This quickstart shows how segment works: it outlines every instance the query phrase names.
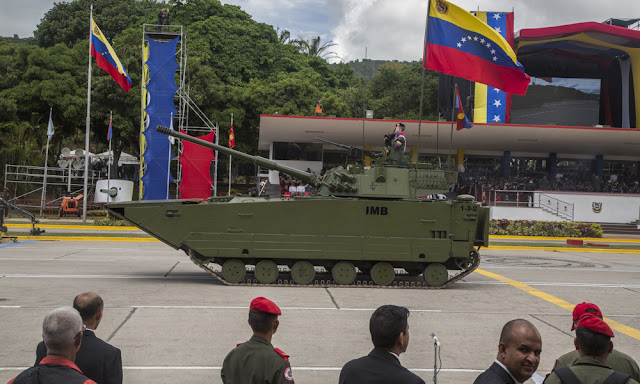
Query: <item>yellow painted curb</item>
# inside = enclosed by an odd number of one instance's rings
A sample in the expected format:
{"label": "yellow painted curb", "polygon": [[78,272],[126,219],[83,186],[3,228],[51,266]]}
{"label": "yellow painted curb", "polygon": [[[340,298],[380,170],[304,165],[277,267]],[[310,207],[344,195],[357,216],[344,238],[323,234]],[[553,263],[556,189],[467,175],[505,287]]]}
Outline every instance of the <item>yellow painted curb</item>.
{"label": "yellow painted curb", "polygon": [[[571,252],[600,253],[640,254],[640,250],[622,249],[598,248],[561,247],[545,247],[523,246],[489,246],[482,249],[491,250],[504,250],[525,251],[529,250],[536,251],[563,252]],[[83,236],[18,236],[18,240],[64,241],[84,241],[137,242],[160,242],[160,240],[153,238],[118,237]]]}
{"label": "yellow painted curb", "polygon": [[[506,277],[480,269],[476,269],[475,272],[485,276],[505,283],[517,288],[569,311],[572,312],[575,305],[554,296],[541,291],[528,285]],[[620,323],[610,318],[604,317],[604,319],[611,328],[633,338],[640,340],[640,331]]]}
{"label": "yellow painted curb", "polygon": [[[135,230],[139,230],[139,228],[130,226],[125,227],[119,226],[101,226],[79,225],[63,225],[41,224],[36,224],[37,228],[68,229],[80,229],[103,230],[129,230],[127,231]],[[10,224],[6,225],[8,229],[15,228],[29,228],[33,227],[29,224]]]}
{"label": "yellow painted curb", "polygon": [[523,246],[490,246],[482,249],[493,250],[535,250],[540,251],[563,252],[574,252],[597,253],[612,253],[635,254],[640,254],[640,250],[628,249],[612,249],[607,247],[597,248],[566,247],[545,247]]}
{"label": "yellow painted curb", "polygon": [[18,236],[18,240],[28,240],[51,241],[96,241],[119,242],[160,242],[160,240],[153,238],[144,238],[122,237],[101,237],[79,236]]}
{"label": "yellow painted curb", "polygon": [[500,240],[498,239],[511,240],[556,240],[565,241],[569,239],[573,239],[586,241],[599,242],[619,242],[636,243],[640,243],[640,239],[622,239],[600,238],[584,238],[554,237],[546,237],[524,236],[517,236],[495,235],[490,235],[488,239]]}

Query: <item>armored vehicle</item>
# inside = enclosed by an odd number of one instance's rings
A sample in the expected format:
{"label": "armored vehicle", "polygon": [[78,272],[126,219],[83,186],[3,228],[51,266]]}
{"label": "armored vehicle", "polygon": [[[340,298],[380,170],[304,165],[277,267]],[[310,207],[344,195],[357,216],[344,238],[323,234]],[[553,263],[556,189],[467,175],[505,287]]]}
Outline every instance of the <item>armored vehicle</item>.
{"label": "armored vehicle", "polygon": [[388,165],[383,155],[370,167],[355,165],[330,169],[320,180],[310,173],[279,164],[271,160],[246,154],[159,126],[158,132],[177,137],[297,178],[317,187],[315,195],[286,198],[266,196],[213,197],[203,200],[170,200],[114,203],[107,206],[110,212],[131,222],[146,232],[174,248],[184,250],[193,262],[226,284],[265,284],[331,286],[382,286],[443,288],[471,273],[479,264],[479,247],[488,245],[488,226],[489,210],[476,203],[473,196],[461,195],[452,200],[438,199],[437,195],[447,191],[456,181],[457,173],[430,168],[427,164],[413,164],[405,167]]}

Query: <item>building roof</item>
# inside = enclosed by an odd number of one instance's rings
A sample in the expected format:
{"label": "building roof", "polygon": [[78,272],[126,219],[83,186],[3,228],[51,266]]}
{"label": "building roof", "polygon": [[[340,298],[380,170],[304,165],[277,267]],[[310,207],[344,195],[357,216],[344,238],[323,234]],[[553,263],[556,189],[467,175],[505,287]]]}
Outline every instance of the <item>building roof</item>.
{"label": "building roof", "polygon": [[[549,126],[505,124],[486,124],[474,123],[473,128],[453,132],[452,152],[462,149],[469,155],[502,155],[504,151],[511,151],[512,156],[546,157],[551,153],[557,153],[558,158],[592,158],[599,154],[604,155],[605,159],[628,160],[640,161],[640,129]],[[405,123],[405,134],[409,147],[417,146],[418,136],[418,121],[367,119],[337,118],[270,115],[260,115],[259,150],[268,150],[272,142],[321,142],[315,137],[359,148],[363,148],[363,123],[364,125],[364,145],[371,146],[371,150],[378,151],[382,149],[384,135],[392,132],[397,121]],[[449,150],[449,141],[451,134],[451,123],[425,121],[421,123],[420,153],[447,155]]]}

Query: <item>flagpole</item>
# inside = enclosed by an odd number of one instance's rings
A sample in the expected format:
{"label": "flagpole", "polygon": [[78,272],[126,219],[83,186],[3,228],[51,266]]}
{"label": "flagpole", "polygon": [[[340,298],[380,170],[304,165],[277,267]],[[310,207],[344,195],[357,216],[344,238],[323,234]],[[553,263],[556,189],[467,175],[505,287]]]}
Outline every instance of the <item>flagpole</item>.
{"label": "flagpole", "polygon": [[452,169],[451,162],[452,142],[453,138],[453,132],[456,115],[456,107],[455,109],[456,98],[458,87],[457,83],[455,83],[453,95],[452,113],[451,128],[449,147],[449,152],[447,162],[449,166],[450,170]]}
{"label": "flagpole", "polygon": [[[217,150],[214,152],[215,156],[214,163],[215,161],[214,170],[214,186],[213,184],[214,192],[214,196],[217,196],[217,182],[218,162],[218,152]],[[219,127],[218,122],[216,122],[215,129],[215,144],[218,145],[219,141]]]}
{"label": "flagpole", "polygon": [[[229,181],[228,192],[228,196],[231,196],[231,165],[232,157],[233,156],[229,155]],[[231,113],[231,127],[233,127],[233,113]]]}
{"label": "flagpole", "polygon": [[[168,159],[167,180],[167,188],[166,199],[169,200],[170,194],[169,196],[170,178],[170,164],[172,152],[172,146],[171,137],[169,137],[169,154]],[[171,112],[170,128],[171,126],[173,129],[173,113]]]}
{"label": "flagpole", "polygon": [[[108,137],[109,144],[108,153],[108,186],[107,190],[109,191],[107,194],[107,201],[110,201],[110,181],[111,163],[112,159],[111,158],[111,139],[112,138]],[[111,131],[110,133],[112,134],[112,111],[110,111],[110,124],[109,128]]]}
{"label": "flagpole", "polygon": [[[48,169],[48,156],[49,146],[51,135],[49,135],[49,123],[48,124],[47,137],[47,141],[45,157],[44,176],[42,193],[40,214],[42,217],[46,196],[47,177]],[[52,120],[52,106],[50,109],[50,115],[49,122],[51,122]]]}
{"label": "flagpole", "polygon": [[[420,147],[421,133],[421,129],[423,106],[424,89],[425,75],[426,70],[425,67],[427,56],[427,42],[428,22],[431,0],[428,1],[428,7],[425,28],[424,46],[423,55],[422,71],[421,80],[421,90],[419,111],[418,130],[417,156],[416,163],[417,165],[419,162]],[[417,184],[416,189],[417,191]]]}
{"label": "flagpole", "polygon": [[88,197],[88,190],[87,186],[88,182],[89,150],[90,121],[91,84],[91,74],[92,64],[91,51],[92,29],[92,21],[93,23],[92,14],[93,6],[91,3],[90,10],[90,22],[89,45],[89,57],[88,74],[87,97],[87,111],[85,133],[85,159],[83,191],[84,199],[82,221],[86,224],[86,220]]}

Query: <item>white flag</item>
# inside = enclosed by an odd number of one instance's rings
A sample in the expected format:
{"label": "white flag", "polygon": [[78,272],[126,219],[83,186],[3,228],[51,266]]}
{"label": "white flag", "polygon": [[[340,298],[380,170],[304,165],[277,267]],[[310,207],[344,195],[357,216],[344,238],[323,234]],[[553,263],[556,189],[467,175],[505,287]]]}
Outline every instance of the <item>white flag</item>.
{"label": "white flag", "polygon": [[51,115],[52,111],[50,111],[50,115],[48,124],[47,133],[48,137],[51,138],[54,134],[54,126],[52,121],[52,117]]}
{"label": "white flag", "polygon": [[[171,116],[170,125],[169,129],[173,131],[174,130],[173,125],[173,113],[171,113]],[[171,136],[168,136],[168,138],[170,142],[172,145],[175,144],[175,137]]]}

